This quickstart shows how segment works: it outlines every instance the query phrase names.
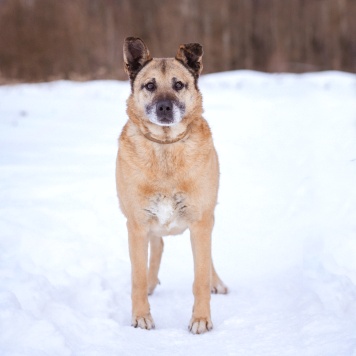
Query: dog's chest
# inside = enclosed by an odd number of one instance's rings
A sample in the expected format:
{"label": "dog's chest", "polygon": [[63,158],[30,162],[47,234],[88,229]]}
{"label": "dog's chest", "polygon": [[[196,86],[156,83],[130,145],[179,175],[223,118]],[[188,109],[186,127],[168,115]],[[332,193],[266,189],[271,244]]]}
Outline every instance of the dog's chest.
{"label": "dog's chest", "polygon": [[186,196],[182,193],[176,193],[172,195],[167,195],[159,193],[148,199],[147,207],[144,210],[146,214],[152,230],[163,235],[180,233],[187,228],[189,209]]}

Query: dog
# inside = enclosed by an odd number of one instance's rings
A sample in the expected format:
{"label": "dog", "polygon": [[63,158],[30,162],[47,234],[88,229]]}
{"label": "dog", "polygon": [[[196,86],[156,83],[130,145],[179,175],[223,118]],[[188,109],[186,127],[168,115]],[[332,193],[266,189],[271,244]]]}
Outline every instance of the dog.
{"label": "dog", "polygon": [[[193,285],[194,303],[192,316],[188,328],[194,334],[200,334],[212,329],[210,306],[210,293],[227,293],[228,289],[219,277],[214,268],[211,255],[211,236],[214,223],[214,211],[217,201],[219,178],[219,164],[210,129],[202,114],[202,96],[198,88],[198,78],[203,68],[202,61],[203,49],[199,43],[181,44],[175,58],[152,58],[146,44],[139,38],[129,37],[125,39],[123,49],[125,70],[129,77],[131,88],[131,93],[127,101],[127,112],[129,120],[124,127],[119,139],[116,174],[117,190],[120,207],[127,220],[127,224],[132,275],[132,326],[144,329],[153,329],[155,325],[150,312],[148,297],[154,290],[159,282],[158,275],[163,249],[163,236],[180,234],[189,228],[194,261],[194,281]],[[150,245],[150,257],[148,262],[148,249]]]}

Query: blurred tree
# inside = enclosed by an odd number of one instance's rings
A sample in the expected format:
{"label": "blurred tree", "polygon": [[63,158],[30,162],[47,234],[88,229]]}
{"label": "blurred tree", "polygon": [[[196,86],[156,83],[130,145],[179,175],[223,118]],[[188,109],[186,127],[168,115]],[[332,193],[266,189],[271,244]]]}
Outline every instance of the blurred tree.
{"label": "blurred tree", "polygon": [[145,40],[154,56],[174,56],[180,43],[199,42],[204,45],[204,73],[237,69],[251,69],[265,71],[286,71],[297,72],[332,69],[356,72],[356,0],[182,0],[178,1],[160,0],[75,0],[68,1],[47,0],[0,0],[0,81],[44,81],[62,78],[80,80],[104,78],[126,79],[122,66],[122,41],[127,36],[138,36]]}

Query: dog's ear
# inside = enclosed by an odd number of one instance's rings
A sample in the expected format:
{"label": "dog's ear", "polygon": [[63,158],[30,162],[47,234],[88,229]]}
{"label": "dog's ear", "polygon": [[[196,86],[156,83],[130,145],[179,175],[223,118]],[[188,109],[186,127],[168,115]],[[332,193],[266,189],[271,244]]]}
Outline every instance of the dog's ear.
{"label": "dog's ear", "polygon": [[130,79],[133,80],[145,64],[152,59],[149,53],[148,49],[144,43],[140,38],[127,37],[124,42],[123,48],[124,60],[124,68]]}
{"label": "dog's ear", "polygon": [[203,50],[202,46],[198,43],[191,43],[187,44],[184,44],[179,47],[176,57],[176,59],[183,63],[187,67],[191,70],[195,77],[199,76],[203,68],[202,59],[203,54]]}

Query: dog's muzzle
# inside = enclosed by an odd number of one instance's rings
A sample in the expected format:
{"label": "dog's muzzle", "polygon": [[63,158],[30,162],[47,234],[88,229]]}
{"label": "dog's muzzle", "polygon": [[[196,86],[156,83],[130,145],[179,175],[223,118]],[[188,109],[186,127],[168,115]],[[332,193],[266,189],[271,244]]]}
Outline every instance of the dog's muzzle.
{"label": "dog's muzzle", "polygon": [[173,114],[173,105],[172,101],[168,100],[161,100],[163,101],[158,101],[156,105],[156,112],[157,120],[162,124],[169,124],[173,123],[174,119]]}
{"label": "dog's muzzle", "polygon": [[184,116],[185,110],[185,105],[169,99],[163,99],[159,100],[151,105],[146,105],[146,112],[147,116],[152,123],[162,126],[171,126],[176,124],[180,122]]}

